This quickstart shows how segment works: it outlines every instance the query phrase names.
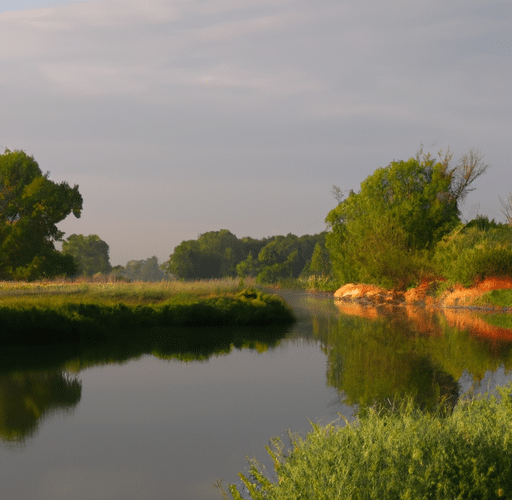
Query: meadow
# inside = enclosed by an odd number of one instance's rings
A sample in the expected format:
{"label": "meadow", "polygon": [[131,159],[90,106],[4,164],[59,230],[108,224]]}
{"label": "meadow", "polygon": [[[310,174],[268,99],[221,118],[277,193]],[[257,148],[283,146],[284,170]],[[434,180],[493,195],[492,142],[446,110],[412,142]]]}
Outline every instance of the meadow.
{"label": "meadow", "polygon": [[241,288],[238,279],[188,282],[132,283],[109,281],[0,282],[0,345],[13,345],[27,343],[42,345],[63,342],[83,343],[103,340],[112,335],[116,330],[129,328],[201,326],[229,326],[264,325],[294,321],[293,311],[280,298],[253,288]]}

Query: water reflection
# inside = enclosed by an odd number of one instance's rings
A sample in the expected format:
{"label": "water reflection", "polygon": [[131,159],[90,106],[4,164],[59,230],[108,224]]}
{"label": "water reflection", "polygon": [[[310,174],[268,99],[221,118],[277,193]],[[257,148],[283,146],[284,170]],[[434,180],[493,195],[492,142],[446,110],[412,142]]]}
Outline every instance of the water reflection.
{"label": "water reflection", "polygon": [[35,433],[41,421],[47,416],[61,410],[69,411],[77,405],[81,398],[82,385],[76,378],[70,377],[65,373],[57,371],[41,372],[17,372],[6,375],[0,376],[0,438],[8,442],[20,444]]}
{"label": "water reflection", "polygon": [[327,383],[338,390],[347,404],[363,406],[375,404],[388,405],[408,395],[423,409],[433,409],[440,399],[452,404],[456,402],[461,391],[459,381],[463,375],[472,379],[474,387],[483,379],[488,371],[495,371],[502,365],[507,372],[512,366],[512,329],[502,325],[511,320],[496,315],[478,314],[464,310],[431,310],[415,307],[366,307],[358,304],[339,302],[335,304],[341,314],[337,317],[319,314],[313,316],[313,331],[327,357]]}
{"label": "water reflection", "polygon": [[0,354],[0,439],[14,445],[24,445],[27,439],[34,436],[45,418],[59,411],[72,411],[79,404],[83,386],[77,375],[80,371],[92,367],[123,363],[150,354],[157,358],[182,362],[207,362],[210,358],[226,355],[235,349],[250,349],[261,353],[277,346],[290,328],[281,326],[276,328],[175,328],[170,336],[168,329],[148,329],[143,332],[126,330],[116,342],[92,344],[83,347],[65,346],[45,350],[38,347],[16,347],[4,349]]}

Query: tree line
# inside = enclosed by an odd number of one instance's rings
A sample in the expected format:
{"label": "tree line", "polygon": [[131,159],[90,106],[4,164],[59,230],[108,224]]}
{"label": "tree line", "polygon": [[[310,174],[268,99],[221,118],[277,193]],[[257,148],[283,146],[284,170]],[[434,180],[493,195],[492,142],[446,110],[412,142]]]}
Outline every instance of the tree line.
{"label": "tree line", "polygon": [[[348,282],[363,282],[404,289],[429,277],[435,277],[467,283],[487,276],[512,274],[512,195],[502,205],[506,223],[500,224],[480,215],[468,223],[461,220],[461,206],[468,193],[474,189],[474,183],[488,168],[479,152],[472,150],[455,163],[451,151],[432,156],[421,148],[414,157],[404,161],[393,161],[387,167],[379,168],[362,182],[358,192],[350,191],[346,194],[338,187],[332,189],[338,204],[326,216],[327,230],[319,234],[298,236],[291,234],[257,239],[247,236],[239,238],[226,229],[200,234],[197,239],[181,241],[166,262],[160,265],[156,256],[114,267],[109,263],[109,245],[96,235],[72,235],[65,240],[55,225],[72,213],[80,218],[83,201],[76,184],[72,189],[66,182],[54,183],[47,173],[43,174],[34,158],[21,151],[6,151],[0,157],[0,279],[29,280],[62,276],[91,276],[98,273],[132,281],[157,281],[174,278],[186,280],[209,279],[228,277],[254,277],[258,283],[296,282],[331,289]],[[55,242],[62,242],[62,252],[56,249]]]}

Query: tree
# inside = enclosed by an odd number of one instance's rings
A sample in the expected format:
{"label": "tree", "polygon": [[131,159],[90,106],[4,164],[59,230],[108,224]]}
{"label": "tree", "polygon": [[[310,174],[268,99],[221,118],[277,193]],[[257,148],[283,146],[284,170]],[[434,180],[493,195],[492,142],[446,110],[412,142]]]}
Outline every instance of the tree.
{"label": "tree", "polygon": [[90,235],[88,236],[73,234],[63,242],[62,249],[64,255],[71,255],[76,261],[78,265],[78,274],[87,276],[91,276],[97,273],[107,274],[111,272],[112,268],[109,261],[109,247],[107,243],[100,239],[99,235]]}
{"label": "tree", "polygon": [[151,258],[144,260],[134,260],[127,262],[126,266],[115,266],[112,274],[118,278],[123,278],[134,281],[159,282],[169,278],[168,272],[166,274],[158,264],[158,260],[156,256],[152,256]]}
{"label": "tree", "polygon": [[174,249],[167,266],[169,272],[183,279],[204,279],[221,278],[227,276],[236,276],[236,265],[247,257],[238,238],[225,228],[219,231],[212,231],[199,235],[198,239],[184,241]]}
{"label": "tree", "polygon": [[438,161],[420,149],[415,157],[405,161],[392,161],[388,167],[378,169],[361,183],[360,193],[352,192],[329,213],[325,221],[332,228],[326,239],[334,271],[343,282],[352,281],[367,282],[402,288],[417,280],[423,272],[427,271],[426,256],[443,236],[451,231],[460,221],[460,205],[472,187],[472,183],[489,168],[482,161],[482,156],[473,150],[462,158],[455,167],[451,167],[452,154],[448,151],[445,155],[440,150]]}
{"label": "tree", "polygon": [[290,233],[286,236],[277,236],[261,249],[258,255],[259,267],[259,272],[257,278],[258,282],[263,283],[272,283],[284,279],[298,278],[303,271],[307,263],[311,260],[316,243],[323,238],[323,234],[315,235],[304,235],[299,237]]}
{"label": "tree", "polygon": [[80,218],[83,201],[76,184],[72,189],[66,182],[56,183],[49,179],[49,172],[43,174],[34,158],[19,150],[12,152],[7,149],[0,157],[0,279],[25,279],[29,280],[73,274],[76,270],[76,265],[72,257],[61,254],[55,248],[55,241],[62,241],[63,233],[55,226],[71,213]]}
{"label": "tree", "polygon": [[500,201],[502,206],[502,212],[505,217],[505,223],[510,226],[512,226],[512,193],[510,193],[507,198],[504,202],[500,197]]}

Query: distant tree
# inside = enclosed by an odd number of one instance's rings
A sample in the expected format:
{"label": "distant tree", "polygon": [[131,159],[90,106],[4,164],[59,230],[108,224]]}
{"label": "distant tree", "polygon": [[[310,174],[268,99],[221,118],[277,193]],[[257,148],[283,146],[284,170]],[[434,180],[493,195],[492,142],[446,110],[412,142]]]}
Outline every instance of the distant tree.
{"label": "distant tree", "polygon": [[168,271],[180,278],[189,279],[204,279],[219,278],[227,276],[236,276],[236,265],[247,257],[238,238],[226,229],[200,234],[197,240],[190,240],[184,241],[176,247],[167,264]]}
{"label": "distant tree", "polygon": [[253,257],[252,251],[249,254],[245,260],[237,264],[236,268],[238,276],[242,278],[249,277],[254,277],[256,273],[256,263]]}
{"label": "distant tree", "polygon": [[64,233],[58,230],[56,225],[71,213],[80,218],[83,201],[76,184],[72,189],[66,182],[56,183],[49,179],[49,173],[43,174],[34,158],[19,150],[12,152],[7,149],[0,156],[0,279],[22,279],[31,280],[41,278],[49,278],[61,275],[71,275],[76,272],[76,263],[71,256],[62,254],[55,249],[55,241],[61,241]]}
{"label": "distant tree", "polygon": [[292,279],[300,276],[308,262],[311,260],[316,243],[324,237],[321,235],[306,235],[299,237],[290,233],[286,236],[277,236],[266,245],[262,249],[258,255],[259,267],[259,272],[256,279],[261,283],[273,283],[285,279]]}
{"label": "distant tree", "polygon": [[73,234],[63,242],[62,251],[63,255],[71,255],[76,261],[78,265],[78,274],[87,276],[91,276],[97,273],[108,274],[112,271],[112,267],[109,261],[109,247],[107,243],[102,240],[98,235],[90,235],[88,236]]}
{"label": "distant tree", "polygon": [[167,273],[159,266],[157,257],[155,256],[145,260],[134,260],[130,261],[124,266],[116,266],[113,272],[114,276],[131,280],[132,281],[159,282],[170,278],[168,273]]}

